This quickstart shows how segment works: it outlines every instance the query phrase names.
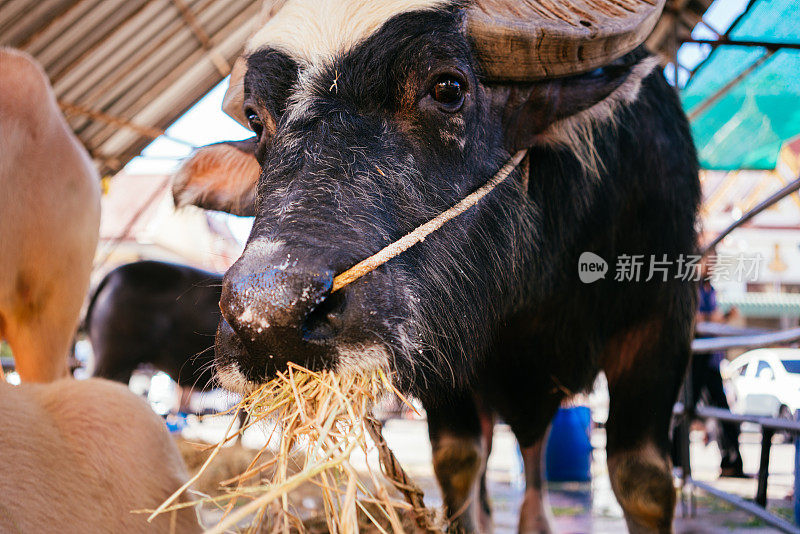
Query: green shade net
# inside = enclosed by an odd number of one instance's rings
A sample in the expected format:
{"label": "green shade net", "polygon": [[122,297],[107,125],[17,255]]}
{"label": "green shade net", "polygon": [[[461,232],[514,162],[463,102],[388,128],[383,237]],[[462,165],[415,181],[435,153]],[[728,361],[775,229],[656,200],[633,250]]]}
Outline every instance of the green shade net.
{"label": "green shade net", "polygon": [[[728,170],[745,169],[774,169],[782,143],[800,133],[800,50],[781,50],[776,52],[712,105],[692,120],[692,130],[702,166],[708,169]],[[720,46],[714,50],[696,72],[682,92],[682,98],[685,110],[689,114],[768,52],[763,48],[732,46]],[[800,3],[795,0],[756,0],[732,28],[729,34],[731,40],[796,43],[800,42]]]}

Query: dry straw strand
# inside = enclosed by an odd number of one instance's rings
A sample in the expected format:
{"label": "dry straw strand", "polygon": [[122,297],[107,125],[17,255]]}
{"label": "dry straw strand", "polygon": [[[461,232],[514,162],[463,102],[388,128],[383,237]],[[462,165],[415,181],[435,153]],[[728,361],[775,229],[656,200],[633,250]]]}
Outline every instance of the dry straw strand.
{"label": "dry straw strand", "polygon": [[[424,508],[422,494],[403,470],[382,438],[380,424],[370,417],[371,406],[384,394],[397,391],[383,371],[364,374],[340,375],[327,371],[316,373],[290,363],[288,370],[244,398],[236,410],[248,410],[253,424],[267,420],[275,421],[281,428],[278,457],[258,464],[259,452],[242,474],[227,480],[226,484],[237,483],[224,495],[199,499],[218,506],[227,502],[222,519],[208,532],[217,533],[234,531],[249,520],[248,532],[268,526],[269,532],[304,532],[305,528],[300,518],[294,515],[288,496],[303,484],[312,483],[321,491],[327,530],[336,533],[358,532],[362,518],[372,524],[378,532],[406,533],[398,511],[412,512],[426,532],[442,532],[433,526],[433,513]],[[367,469],[371,487],[366,483],[348,461],[357,448],[367,454],[370,435],[378,451],[384,475],[392,479],[389,485],[382,476],[376,476],[368,462]],[[186,507],[187,503],[174,502],[188,488],[188,484],[178,490],[150,516]],[[291,454],[301,448],[306,455],[299,472],[292,474],[288,468]],[[242,486],[243,481],[266,472],[271,468],[273,472],[264,483],[254,486]],[[230,433],[230,426],[225,438],[214,450],[192,482],[211,464]],[[393,498],[390,492],[397,488],[408,503]],[[239,498],[250,501],[234,508],[234,504]]]}

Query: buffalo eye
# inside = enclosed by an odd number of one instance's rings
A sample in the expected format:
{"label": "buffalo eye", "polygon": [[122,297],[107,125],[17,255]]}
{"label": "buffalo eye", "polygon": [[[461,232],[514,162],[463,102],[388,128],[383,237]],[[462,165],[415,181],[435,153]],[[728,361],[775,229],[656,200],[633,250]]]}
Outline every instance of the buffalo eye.
{"label": "buffalo eye", "polygon": [[464,102],[464,82],[452,75],[444,75],[437,79],[431,91],[431,95],[435,101],[439,103],[444,110],[452,112],[459,110]]}
{"label": "buffalo eye", "polygon": [[247,108],[245,111],[245,115],[248,122],[250,128],[256,135],[259,140],[263,131],[263,124],[261,120],[256,111],[251,108]]}

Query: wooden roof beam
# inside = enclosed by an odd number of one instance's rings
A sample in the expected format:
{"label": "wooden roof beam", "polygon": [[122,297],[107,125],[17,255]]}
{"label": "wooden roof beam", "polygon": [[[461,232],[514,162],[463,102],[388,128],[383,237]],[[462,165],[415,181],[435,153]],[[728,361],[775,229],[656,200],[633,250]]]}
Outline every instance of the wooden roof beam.
{"label": "wooden roof beam", "polygon": [[186,23],[205,50],[209,52],[209,58],[223,77],[227,76],[230,72],[231,68],[228,62],[221,54],[214,52],[213,45],[210,38],[194,15],[189,7],[184,0],[172,0],[173,4],[177,7]]}

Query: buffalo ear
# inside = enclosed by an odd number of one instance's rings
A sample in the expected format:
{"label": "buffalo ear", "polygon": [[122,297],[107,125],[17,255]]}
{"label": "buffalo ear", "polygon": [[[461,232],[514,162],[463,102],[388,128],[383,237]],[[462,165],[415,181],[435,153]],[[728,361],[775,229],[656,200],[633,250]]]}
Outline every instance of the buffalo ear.
{"label": "buffalo ear", "polygon": [[205,209],[221,211],[240,216],[255,216],[256,187],[261,171],[255,156],[257,138],[253,137],[244,141],[224,142],[201,147],[185,162],[173,177],[172,186],[173,197],[176,207],[192,205]]}
{"label": "buffalo ear", "polygon": [[545,143],[574,144],[581,133],[588,133],[595,124],[612,120],[619,104],[633,102],[638,95],[642,80],[650,74],[656,64],[655,58],[642,57],[644,52],[637,50],[606,67],[588,74],[546,80],[525,84],[512,84],[492,86],[493,99],[502,107],[502,117],[506,148],[511,154],[521,149]]}

